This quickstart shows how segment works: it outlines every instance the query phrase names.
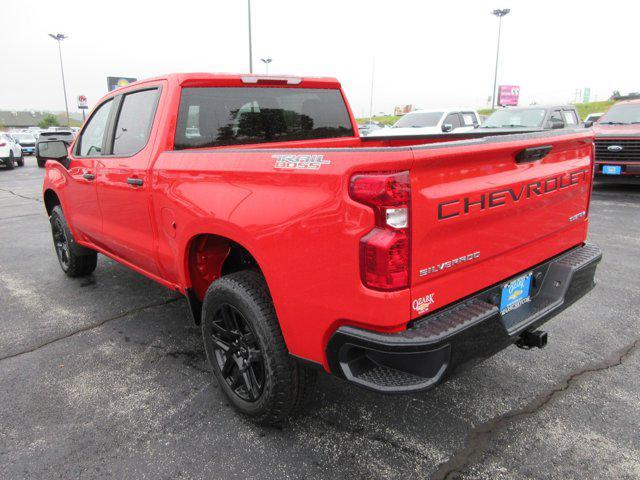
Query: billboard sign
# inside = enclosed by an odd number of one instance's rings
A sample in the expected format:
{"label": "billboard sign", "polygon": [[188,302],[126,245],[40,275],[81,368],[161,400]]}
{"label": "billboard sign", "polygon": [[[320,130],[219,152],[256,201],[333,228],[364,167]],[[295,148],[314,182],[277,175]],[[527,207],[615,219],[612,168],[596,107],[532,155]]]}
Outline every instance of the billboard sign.
{"label": "billboard sign", "polygon": [[77,103],[78,109],[88,109],[88,104],[87,97],[84,95],[79,95],[77,98]]}
{"label": "billboard sign", "polygon": [[399,105],[394,108],[394,115],[398,116],[403,115],[412,111],[413,109],[413,105]]}
{"label": "billboard sign", "polygon": [[499,88],[498,101],[498,105],[503,106],[517,106],[519,98],[520,87],[515,85],[500,85]]}
{"label": "billboard sign", "polygon": [[108,91],[112,91],[118,88],[129,85],[137,80],[136,78],[126,77],[107,77]]}

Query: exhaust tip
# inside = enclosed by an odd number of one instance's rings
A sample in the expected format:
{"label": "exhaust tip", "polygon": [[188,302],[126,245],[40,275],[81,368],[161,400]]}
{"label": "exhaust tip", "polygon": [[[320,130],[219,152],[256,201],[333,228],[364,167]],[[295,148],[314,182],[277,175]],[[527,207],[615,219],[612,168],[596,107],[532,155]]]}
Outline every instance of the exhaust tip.
{"label": "exhaust tip", "polygon": [[548,338],[548,334],[544,331],[538,330],[536,331],[526,331],[522,333],[516,343],[516,346],[523,349],[540,348],[540,349],[544,348],[547,344]]}

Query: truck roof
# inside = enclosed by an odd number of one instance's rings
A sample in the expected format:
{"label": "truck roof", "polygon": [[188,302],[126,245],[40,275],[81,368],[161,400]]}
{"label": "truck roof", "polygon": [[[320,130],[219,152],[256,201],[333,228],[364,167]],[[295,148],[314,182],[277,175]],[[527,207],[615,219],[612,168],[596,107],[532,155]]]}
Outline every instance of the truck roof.
{"label": "truck roof", "polygon": [[240,87],[245,86],[268,85],[285,85],[306,88],[340,88],[340,83],[336,78],[330,77],[306,77],[287,75],[273,75],[230,73],[216,73],[194,72],[192,73],[173,73],[145,79],[134,82],[126,86],[126,88],[154,81],[163,80],[173,81],[179,85],[188,87],[191,86],[235,86]]}

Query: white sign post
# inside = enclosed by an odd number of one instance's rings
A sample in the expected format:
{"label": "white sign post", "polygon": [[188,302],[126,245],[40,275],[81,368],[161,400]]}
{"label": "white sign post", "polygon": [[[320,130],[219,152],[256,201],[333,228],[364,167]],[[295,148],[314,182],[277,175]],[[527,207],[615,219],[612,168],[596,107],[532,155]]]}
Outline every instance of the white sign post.
{"label": "white sign post", "polygon": [[77,99],[78,110],[79,109],[81,109],[83,114],[83,124],[85,120],[85,110],[88,109],[88,104],[87,97],[84,95],[79,95]]}

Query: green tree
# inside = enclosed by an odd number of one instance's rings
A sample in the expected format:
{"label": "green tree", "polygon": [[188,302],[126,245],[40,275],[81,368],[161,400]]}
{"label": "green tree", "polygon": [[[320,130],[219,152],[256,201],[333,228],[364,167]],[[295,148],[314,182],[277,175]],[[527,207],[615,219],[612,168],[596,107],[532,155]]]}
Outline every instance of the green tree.
{"label": "green tree", "polygon": [[59,126],[60,124],[56,116],[55,116],[51,114],[47,114],[38,124],[38,128],[46,129],[52,126]]}

